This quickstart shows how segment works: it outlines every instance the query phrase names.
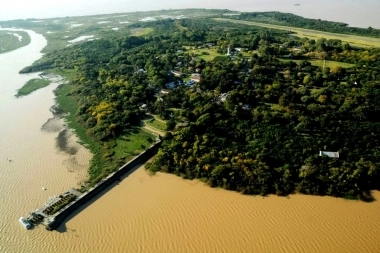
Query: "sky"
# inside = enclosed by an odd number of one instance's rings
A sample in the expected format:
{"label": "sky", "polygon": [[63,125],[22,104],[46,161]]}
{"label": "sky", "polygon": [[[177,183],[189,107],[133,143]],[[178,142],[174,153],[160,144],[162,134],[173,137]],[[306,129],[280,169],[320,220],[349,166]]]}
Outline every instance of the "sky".
{"label": "sky", "polygon": [[[116,13],[169,9],[198,8],[211,8],[226,9],[242,11],[277,11],[294,13],[306,17],[345,22],[353,26],[380,28],[380,0],[192,0],[190,1],[178,0],[85,0],[2,0],[0,7],[0,21],[8,20],[32,18],[40,19],[43,18],[52,18],[70,16],[79,16]],[[300,4],[298,7],[294,4]]]}

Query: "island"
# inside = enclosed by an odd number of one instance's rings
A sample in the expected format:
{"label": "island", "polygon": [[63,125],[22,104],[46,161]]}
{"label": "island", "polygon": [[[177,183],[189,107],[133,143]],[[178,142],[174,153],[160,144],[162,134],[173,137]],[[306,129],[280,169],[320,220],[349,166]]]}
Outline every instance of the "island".
{"label": "island", "polygon": [[[31,29],[45,34],[49,42],[41,59],[20,72],[25,73],[41,71],[58,74],[70,80],[56,89],[57,103],[66,116],[69,127],[74,128],[82,142],[88,146],[93,154],[87,182],[78,190],[85,192],[149,147],[158,135],[163,136],[162,144],[153,161],[145,166],[152,172],[163,171],[189,179],[198,179],[212,186],[254,195],[275,194],[285,196],[294,193],[324,195],[372,201],[371,191],[380,188],[379,149],[380,122],[377,116],[380,112],[380,31],[376,29],[351,28],[344,24],[319,20],[312,20],[280,13],[238,13],[226,10],[201,10],[189,9],[178,15],[172,10],[157,12],[132,13],[125,21],[114,15],[101,16],[107,23],[106,27],[89,18],[73,17],[35,22],[28,20],[0,22],[2,26],[10,25]],[[328,38],[321,36],[303,36],[292,31],[293,27],[312,30],[317,34],[321,28],[330,33]],[[340,34],[348,36],[362,36],[361,44],[343,40]],[[268,25],[288,27],[280,29]]]}

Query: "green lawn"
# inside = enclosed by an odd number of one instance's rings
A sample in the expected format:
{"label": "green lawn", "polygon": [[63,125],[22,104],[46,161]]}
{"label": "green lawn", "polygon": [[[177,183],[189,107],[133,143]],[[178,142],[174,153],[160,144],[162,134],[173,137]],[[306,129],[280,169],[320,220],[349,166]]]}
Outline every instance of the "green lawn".
{"label": "green lawn", "polygon": [[48,86],[51,82],[47,79],[31,79],[21,88],[17,91],[16,97],[24,96],[29,94],[41,88]]}
{"label": "green lawn", "polygon": [[242,56],[245,58],[250,58],[251,56],[251,54],[247,52],[241,52]]}
{"label": "green lawn", "polygon": [[146,149],[155,142],[156,136],[140,128],[134,128],[133,131],[127,134],[116,139],[116,145],[111,149],[114,153],[114,158],[118,160],[122,160],[126,162]]}
{"label": "green lawn", "polygon": [[183,80],[185,83],[191,80],[191,76],[190,75],[186,75],[188,76],[183,77]]}
{"label": "green lawn", "polygon": [[153,31],[153,29],[151,28],[135,28],[130,30],[131,34],[131,35],[136,36],[140,36],[145,35]]}
{"label": "green lawn", "polygon": [[149,126],[153,128],[155,128],[162,131],[166,131],[166,123],[163,122],[155,119],[155,118],[151,116],[147,116],[145,120],[144,118],[144,123]]}
{"label": "green lawn", "polygon": [[[344,63],[345,62],[332,61],[326,60],[325,65],[325,67],[329,67],[331,69],[337,66],[340,66],[344,68],[350,68],[355,66],[354,64]],[[323,62],[322,60],[312,59],[307,59],[307,61],[311,63],[314,66],[323,67]],[[279,60],[284,62],[293,61],[297,63],[298,64],[304,60],[287,59],[279,58],[278,58]]]}
{"label": "green lawn", "polygon": [[218,53],[216,49],[201,48],[199,49],[190,49],[192,48],[188,46],[184,46],[184,48],[190,52],[193,52],[195,56],[196,57],[205,61],[211,61],[215,59],[215,57],[216,57],[225,56],[219,53]]}
{"label": "green lawn", "polygon": [[57,69],[51,69],[44,71],[44,72],[53,74],[58,75],[62,77],[66,80],[72,80],[76,73],[77,72],[73,69],[63,69],[65,70]]}
{"label": "green lawn", "polygon": [[224,61],[227,56],[219,55],[221,56],[216,56],[213,60],[217,62],[218,61]]}
{"label": "green lawn", "polygon": [[380,47],[380,39],[376,38],[367,37],[351,35],[334,33],[320,31],[316,30],[300,28],[293,27],[287,26],[275,25],[250,21],[236,20],[229,19],[223,18],[214,18],[214,20],[222,21],[226,21],[236,23],[257,26],[265,27],[267,28],[276,29],[294,32],[294,35],[298,37],[306,37],[312,39],[326,38],[327,39],[338,39],[348,43],[353,46],[362,47]]}

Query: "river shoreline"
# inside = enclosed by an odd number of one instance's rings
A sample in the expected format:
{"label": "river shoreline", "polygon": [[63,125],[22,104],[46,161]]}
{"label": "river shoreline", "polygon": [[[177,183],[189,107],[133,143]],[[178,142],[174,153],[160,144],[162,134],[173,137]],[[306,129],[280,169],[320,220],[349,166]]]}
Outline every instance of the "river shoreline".
{"label": "river shoreline", "polygon": [[[380,246],[377,236],[380,231],[379,201],[368,203],[337,198],[294,194],[288,198],[271,195],[266,197],[245,195],[217,188],[211,188],[204,183],[197,180],[185,180],[174,175],[159,172],[152,176],[142,166],[122,180],[112,185],[94,201],[77,211],[58,231],[65,231],[65,242],[84,240],[89,242],[83,246],[75,247],[69,243],[61,242],[59,247],[70,248],[71,252],[81,252],[81,250],[109,252],[184,252],[188,253],[197,252],[304,252],[308,253],[321,252],[355,253],[370,252],[379,252]],[[374,190],[373,195],[379,200],[380,192]],[[99,234],[105,235],[101,240],[97,240]],[[94,222],[94,217],[102,217]],[[58,235],[57,231],[52,233]]]}
{"label": "river shoreline", "polygon": [[42,35],[30,30],[25,30],[31,35],[31,44],[5,54],[0,54],[0,61],[3,65],[0,69],[0,83],[2,91],[0,95],[0,123],[2,127],[0,133],[0,144],[2,148],[0,152],[0,190],[2,194],[2,203],[0,209],[0,252],[53,252],[52,248],[46,251],[46,246],[40,246],[46,238],[44,230],[34,229],[28,232],[18,223],[19,218],[54,196],[71,187],[79,187],[86,178],[91,154],[82,146],[75,155],[65,153],[56,148],[56,138],[58,133],[54,131],[42,131],[41,128],[53,114],[49,109],[55,104],[55,97],[53,91],[58,85],[57,81],[44,88],[37,90],[27,96],[15,98],[16,90],[20,88],[29,80],[38,77],[39,73],[18,74],[22,68],[30,65],[42,56],[41,51],[48,42]]}

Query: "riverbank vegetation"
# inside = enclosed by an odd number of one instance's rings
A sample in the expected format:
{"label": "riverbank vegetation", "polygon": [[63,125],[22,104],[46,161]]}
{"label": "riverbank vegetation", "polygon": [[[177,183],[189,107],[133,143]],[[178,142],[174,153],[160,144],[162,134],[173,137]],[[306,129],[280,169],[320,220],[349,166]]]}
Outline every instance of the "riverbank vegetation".
{"label": "riverbank vegetation", "polygon": [[17,91],[16,97],[25,96],[39,89],[43,88],[47,86],[52,82],[47,79],[43,79],[40,78],[36,79],[32,79],[28,81],[25,85],[18,90]]}
{"label": "riverbank vegetation", "polygon": [[[110,138],[105,141],[99,142],[98,138],[96,138],[88,133],[88,130],[83,123],[78,118],[79,103],[78,105],[79,96],[75,96],[76,87],[68,82],[64,82],[55,90],[56,100],[60,110],[65,113],[65,117],[69,128],[74,129],[76,134],[83,145],[90,150],[93,155],[90,164],[89,173],[89,177],[85,185],[82,186],[82,191],[94,185],[138,154],[137,152],[144,150],[152,144],[155,140],[155,136],[142,130],[132,127],[123,130],[121,134],[116,138]],[[76,72],[73,70],[54,69],[54,70],[47,71],[61,76],[68,80],[72,80]]]}
{"label": "riverbank vegetation", "polygon": [[23,31],[14,31],[0,30],[0,54],[12,51],[25,46],[29,44],[31,40],[29,34]]}
{"label": "riverbank vegetation", "polygon": [[[138,130],[142,123],[158,128],[164,127],[164,123],[156,119],[148,121],[146,112],[166,120],[166,133],[162,146],[153,162],[147,166],[148,170],[169,172],[190,179],[198,178],[214,187],[220,187],[248,194],[271,194],[286,195],[294,192],[371,200],[371,190],[379,188],[380,177],[379,160],[379,138],[380,122],[376,116],[380,111],[380,48],[356,48],[338,39],[315,39],[291,37],[289,31],[217,21],[209,18],[188,19],[167,19],[129,24],[129,29],[154,31],[141,36],[131,36],[127,33],[78,44],[47,54],[33,65],[22,70],[22,73],[53,69],[73,73],[70,82],[62,85],[57,91],[57,100],[63,110],[68,112],[69,126],[78,129],[77,135],[91,147],[94,155],[89,171],[91,184],[96,183],[127,160],[125,141],[133,140],[135,150],[143,151],[154,138]],[[339,158],[319,155],[321,151],[339,152]],[[201,58],[211,51],[216,57]],[[142,137],[131,138],[135,134]],[[315,62],[328,62],[321,65]]]}

